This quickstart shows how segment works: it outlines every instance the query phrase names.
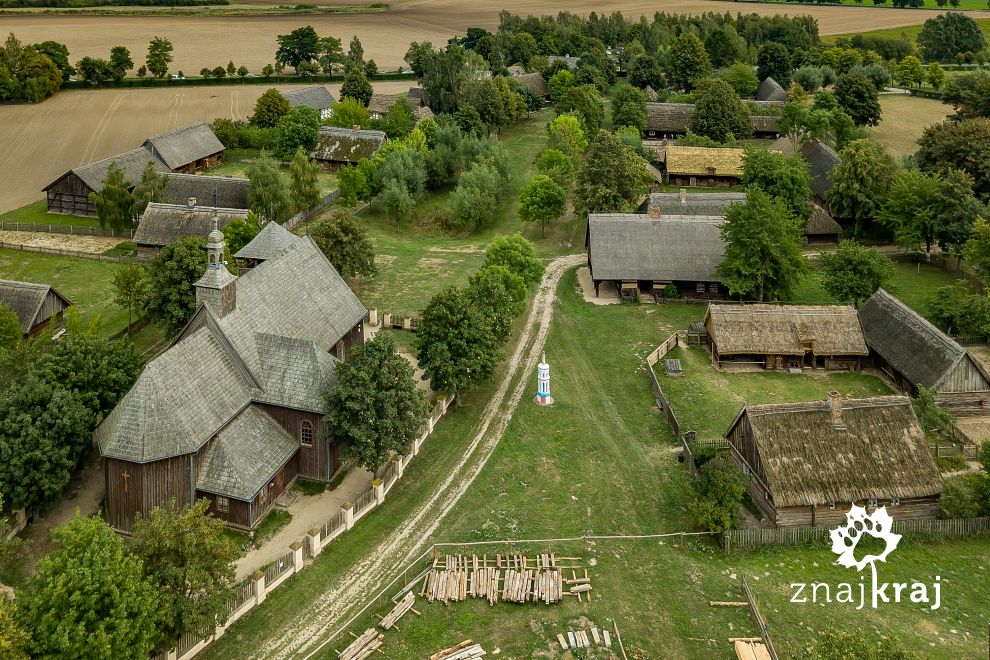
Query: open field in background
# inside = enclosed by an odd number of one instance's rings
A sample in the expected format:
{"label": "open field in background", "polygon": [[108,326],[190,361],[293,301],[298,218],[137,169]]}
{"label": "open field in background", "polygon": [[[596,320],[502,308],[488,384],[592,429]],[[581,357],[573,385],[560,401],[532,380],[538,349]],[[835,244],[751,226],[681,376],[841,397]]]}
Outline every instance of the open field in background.
{"label": "open field in background", "polygon": [[[903,35],[911,41],[915,42],[924,22],[934,14],[927,12],[920,12],[921,18],[917,23],[909,25],[905,23],[894,26],[876,28],[866,27],[859,29],[852,28],[846,32],[830,32],[822,31],[823,41],[831,42],[840,37],[860,33],[872,36],[887,38],[896,38]],[[985,36],[990,36],[990,18],[986,18],[989,12],[983,11],[966,14],[977,20]]]}
{"label": "open field in background", "polygon": [[[138,147],[148,136],[200,121],[209,122],[218,117],[246,119],[251,115],[257,98],[269,88],[263,85],[184,87],[172,89],[112,89],[85,91],[65,91],[41,104],[0,105],[0,170],[5,176],[0,185],[0,213],[21,207],[44,197],[42,188],[70,169]],[[376,92],[395,93],[408,90],[410,81],[375,82]],[[94,17],[93,33],[103,40],[111,38],[103,27],[98,26],[100,19]],[[204,44],[224,41],[215,34],[202,37]],[[329,84],[328,88],[339,98],[339,84]],[[290,89],[294,86],[277,86],[281,89]]]}
{"label": "open field in background", "polygon": [[308,4],[307,8],[299,8],[295,5],[272,3],[232,2],[226,5],[184,6],[135,6],[61,7],[36,7],[0,9],[0,16],[23,15],[49,15],[58,14],[95,16],[100,15],[117,16],[121,15],[166,16],[170,17],[200,15],[214,16],[267,15],[281,15],[306,16],[314,14],[337,15],[344,13],[365,13],[382,11],[385,3],[371,3],[363,5],[343,5],[337,6]]}
{"label": "open field in background", "polygon": [[[173,70],[198,71],[205,66],[224,65],[230,58],[238,65],[244,64],[254,71],[274,60],[275,38],[301,25],[312,24],[320,34],[334,35],[347,43],[355,33],[361,37],[366,57],[375,59],[381,68],[393,70],[399,67],[410,42],[426,40],[438,46],[474,25],[492,30],[498,25],[498,12],[503,9],[519,14],[556,14],[566,7],[554,0],[490,0],[468,4],[455,0],[394,0],[385,11],[328,15],[211,17],[207,16],[93,16],[41,15],[3,17],[5,29],[14,31],[23,42],[37,42],[52,38],[68,45],[73,62],[86,55],[106,57],[111,45],[120,44],[129,48],[136,61],[142,59],[150,39],[156,35],[169,37],[175,46]],[[620,11],[627,17],[652,16],[657,9],[672,13],[737,12],[767,14],[810,15],[818,19],[822,34],[846,33],[921,24],[936,13],[932,11],[901,10],[889,8],[737,3],[712,0],[670,0],[661,5],[649,0],[621,0],[608,3],[606,11]],[[579,15],[603,10],[602,4],[594,0],[573,0],[565,9]],[[339,4],[335,1],[314,0],[319,4]],[[973,16],[990,16],[990,12],[974,12]]]}
{"label": "open field in background", "polygon": [[885,145],[892,154],[898,158],[912,154],[918,149],[917,141],[925,128],[940,122],[953,112],[952,106],[937,100],[900,94],[887,94],[879,97],[882,110],[881,122],[879,126],[869,129],[871,138]]}

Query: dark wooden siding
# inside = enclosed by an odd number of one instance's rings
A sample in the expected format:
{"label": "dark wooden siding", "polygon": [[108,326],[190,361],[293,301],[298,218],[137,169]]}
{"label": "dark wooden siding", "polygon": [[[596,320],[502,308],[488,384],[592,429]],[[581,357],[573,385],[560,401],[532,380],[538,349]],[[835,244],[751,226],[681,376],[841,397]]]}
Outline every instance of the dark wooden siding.
{"label": "dark wooden siding", "polygon": [[[770,518],[774,524],[781,527],[792,526],[835,526],[845,522],[847,513],[853,504],[836,502],[834,510],[829,510],[829,503],[822,503],[815,506],[785,507],[776,510],[776,518]],[[902,499],[898,505],[892,505],[889,499],[877,501],[877,506],[887,506],[888,513],[897,520],[916,520],[933,519],[939,517],[939,496],[920,498]],[[866,507],[868,503],[864,499],[855,503],[857,506]]]}
{"label": "dark wooden siding", "polygon": [[[295,439],[300,448],[297,457],[296,473],[304,478],[320,481],[329,481],[336,469],[333,460],[332,446],[324,436],[323,415],[266,404],[257,404]],[[301,445],[301,423],[304,419],[313,425],[313,444],[310,448]]]}
{"label": "dark wooden siding", "polygon": [[108,520],[115,528],[127,531],[132,530],[135,513],[140,513],[145,517],[155,507],[165,503],[173,497],[180,506],[188,505],[191,499],[190,476],[190,454],[144,464],[133,463],[111,458],[105,459],[106,507]]}
{"label": "dark wooden siding", "polygon": [[939,390],[946,392],[964,392],[985,390],[990,389],[990,383],[975,363],[972,357],[967,354],[945,377],[939,385]]}
{"label": "dark wooden siding", "polygon": [[49,186],[46,190],[48,211],[54,213],[77,215],[95,216],[95,209],[88,197],[89,193],[95,192],[74,173],[70,171]]}
{"label": "dark wooden siding", "polygon": [[228,498],[228,506],[226,512],[220,511],[217,507],[217,495],[200,491],[197,494],[197,499],[206,499],[210,501],[210,506],[209,511],[215,516],[227,522],[229,526],[244,529],[250,529],[250,503],[245,501]]}

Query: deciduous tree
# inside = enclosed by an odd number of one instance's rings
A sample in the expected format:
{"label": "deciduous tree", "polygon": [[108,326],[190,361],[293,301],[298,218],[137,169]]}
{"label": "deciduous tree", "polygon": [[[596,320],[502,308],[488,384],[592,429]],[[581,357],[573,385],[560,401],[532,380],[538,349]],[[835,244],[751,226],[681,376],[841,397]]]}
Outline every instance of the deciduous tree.
{"label": "deciduous tree", "polygon": [[695,500],[688,506],[697,525],[711,532],[722,532],[735,526],[739,519],[739,511],[745,489],[739,470],[727,455],[722,454],[710,460],[700,467],[698,478],[694,484]]}
{"label": "deciduous tree", "polygon": [[612,125],[615,127],[630,126],[642,131],[647,125],[646,97],[643,91],[627,84],[620,84],[613,90],[611,100]]}
{"label": "deciduous tree", "polygon": [[116,80],[122,80],[126,75],[127,71],[133,68],[134,64],[129,51],[126,47],[117,45],[111,49],[109,65],[113,72],[113,75]]}
{"label": "deciduous tree", "polygon": [[564,189],[549,177],[540,173],[531,178],[529,182],[520,192],[519,216],[524,221],[539,222],[541,227],[541,235],[545,235],[545,226],[563,215],[566,205],[566,193]]}
{"label": "deciduous tree", "polygon": [[169,39],[156,36],[150,41],[146,60],[147,70],[156,78],[163,78],[168,72],[168,66],[173,60],[173,45]]}
{"label": "deciduous tree", "polygon": [[901,169],[895,174],[886,197],[876,216],[877,221],[888,228],[892,232],[897,243],[903,248],[914,249],[924,244],[926,253],[930,254],[931,248],[936,239],[937,230],[936,209],[939,200],[938,193],[940,182],[937,175],[930,175],[915,169]]}
{"label": "deciduous tree", "polygon": [[11,349],[16,347],[20,344],[23,333],[21,329],[19,319],[17,315],[9,305],[5,303],[0,303],[0,349]]}
{"label": "deciduous tree", "polygon": [[145,305],[148,312],[157,318],[170,336],[180,331],[196,309],[196,298],[193,284],[201,278],[206,271],[207,259],[205,248],[205,240],[199,236],[181,238],[163,248],[148,265],[148,291]]}
{"label": "deciduous tree", "polygon": [[275,127],[284,116],[289,113],[290,107],[288,101],[279,91],[274,88],[270,88],[261,95],[255,105],[254,111],[250,119],[251,123],[264,128],[270,128]]}
{"label": "deciduous tree", "polygon": [[122,307],[126,308],[128,312],[128,335],[131,334],[132,315],[135,309],[140,309],[144,301],[147,283],[145,270],[142,265],[132,263],[123,265],[115,269],[112,281],[114,292],[114,302]]}
{"label": "deciduous tree", "polygon": [[318,110],[308,105],[299,105],[289,110],[279,121],[275,129],[275,152],[278,157],[284,160],[292,158],[298,149],[303,149],[306,154],[317,144],[321,122]]}
{"label": "deciduous tree", "polygon": [[786,45],[775,41],[766,41],[759,48],[757,59],[757,76],[761,81],[769,77],[785,87],[789,84],[792,66],[790,53]]}
{"label": "deciduous tree", "polygon": [[820,256],[820,262],[823,275],[823,287],[830,296],[838,302],[859,305],[880,288],[889,285],[894,273],[893,263],[891,259],[874,248],[868,248],[850,240],[842,240],[835,251],[823,251]]}
{"label": "deciduous tree", "polygon": [[260,218],[252,212],[249,212],[246,218],[242,218],[234,219],[227,223],[221,230],[224,236],[225,245],[227,252],[231,255],[235,254],[246,245],[259,233],[261,226]]}
{"label": "deciduous tree", "polygon": [[547,175],[565,190],[569,187],[573,180],[575,171],[575,167],[573,159],[559,149],[548,147],[541,152],[536,161],[536,166],[539,173]]}
{"label": "deciduous tree", "polygon": [[298,71],[301,63],[314,61],[319,56],[321,43],[318,35],[312,26],[304,26],[292,30],[288,35],[277,35],[277,49],[275,55],[276,63],[294,68]]}
{"label": "deciduous tree", "polygon": [[373,89],[367,77],[362,69],[354,66],[349,66],[346,72],[344,82],[341,88],[341,98],[351,98],[359,101],[362,105],[367,106],[373,94]]}
{"label": "deciduous tree", "polygon": [[973,189],[981,198],[986,199],[990,196],[990,119],[976,118],[957,121],[947,121],[927,127],[918,141],[920,148],[915,157],[917,165],[922,169],[929,171],[938,171],[954,168],[964,171],[974,179]]}
{"label": "deciduous tree", "polygon": [[278,168],[277,162],[264,152],[246,168],[245,173],[249,179],[248,194],[248,206],[257,215],[267,221],[283,222],[291,216],[294,211],[294,206],[289,196],[288,187]]}
{"label": "deciduous tree", "polygon": [[948,62],[961,53],[977,53],[987,47],[987,42],[978,23],[970,17],[960,12],[947,12],[928,19],[924,24],[917,38],[917,44],[924,57],[928,61]]}
{"label": "deciduous tree", "polygon": [[133,210],[138,213],[143,213],[149,203],[160,203],[164,201],[164,194],[168,179],[166,173],[160,173],[153,162],[149,160],[142,172],[140,180],[133,191],[134,206]]}
{"label": "deciduous tree", "polygon": [[832,187],[828,195],[829,208],[836,216],[855,220],[859,228],[876,215],[886,198],[898,165],[882,145],[867,139],[853,141],[840,152],[841,160],[831,171],[829,177],[832,183]]}
{"label": "deciduous tree", "polygon": [[703,43],[697,35],[691,32],[684,32],[675,40],[668,53],[665,70],[667,80],[677,89],[692,90],[700,80],[710,75],[712,69],[710,60]]}
{"label": "deciduous tree", "polygon": [[874,126],[879,123],[882,111],[878,99],[878,91],[871,81],[861,74],[853,72],[839,76],[835,86],[835,95],[840,105],[851,118],[857,126]]}
{"label": "deciduous tree", "polygon": [[298,212],[315,206],[320,203],[323,199],[319,189],[318,166],[309,160],[307,151],[301,144],[296,150],[290,165],[290,194]]}
{"label": "deciduous tree", "polygon": [[726,81],[719,79],[708,79],[698,84],[698,92],[696,96],[695,110],[692,116],[690,128],[693,133],[708,137],[719,142],[726,142],[730,137],[742,139],[752,135],[753,129],[749,111]]}
{"label": "deciduous tree", "polygon": [[357,276],[374,276],[377,271],[374,261],[374,247],[366,231],[357,221],[353,214],[347,208],[333,207],[328,215],[322,219],[311,228],[310,235],[340,275],[346,278]]}
{"label": "deciduous tree", "polygon": [[122,168],[115,161],[110,163],[102,187],[99,192],[89,193],[89,199],[95,208],[97,218],[102,228],[111,228],[117,230],[125,230],[133,227],[135,200],[130,191],[132,183],[126,179]]}
{"label": "deciduous tree", "polygon": [[579,118],[572,114],[558,114],[548,125],[548,147],[559,150],[576,162],[582,157],[588,146],[588,141]]}
{"label": "deciduous tree", "polygon": [[575,85],[568,90],[556,105],[556,109],[559,114],[572,113],[577,116],[585,133],[590,134],[596,133],[604,124],[605,115],[603,103],[597,89],[592,85]]}
{"label": "deciduous tree", "polygon": [[807,220],[812,210],[808,200],[812,197],[811,179],[806,162],[800,155],[786,156],[779,152],[768,151],[763,149],[750,149],[745,152],[743,168],[743,184],[748,188],[758,188],[783,202],[794,217],[803,222]]}
{"label": "deciduous tree", "polygon": [[650,180],[645,161],[634,153],[614,135],[605,131],[599,131],[591,145],[584,163],[578,175],[575,196],[576,207],[589,213],[608,212],[630,211],[649,190]]}
{"label": "deciduous tree", "polygon": [[[504,266],[513,274],[521,278],[527,287],[532,287],[541,280],[544,270],[544,265],[536,256],[535,245],[517,232],[512,234],[497,236],[491,243],[486,251],[486,256],[483,268],[495,266]],[[513,288],[511,283],[507,283],[507,288],[512,292]]]}

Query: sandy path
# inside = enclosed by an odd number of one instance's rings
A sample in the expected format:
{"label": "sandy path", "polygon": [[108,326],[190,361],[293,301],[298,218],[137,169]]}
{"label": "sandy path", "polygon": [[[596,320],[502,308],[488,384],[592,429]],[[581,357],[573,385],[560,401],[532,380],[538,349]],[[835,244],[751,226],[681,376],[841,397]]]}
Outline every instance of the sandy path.
{"label": "sandy path", "polygon": [[400,527],[368,551],[367,555],[337,583],[312,600],[311,605],[251,657],[290,657],[313,652],[321,641],[343,623],[349,610],[383,587],[399,569],[421,552],[442,521],[470,486],[490,458],[510,421],[517,405],[533,388],[532,378],[520,378],[510,395],[509,385],[523,369],[523,374],[534,371],[550,327],[557,287],[563,274],[570,268],[583,262],[585,254],[556,258],[547,268],[517,346],[507,365],[499,387],[485,408],[479,430],[447,478],[435,486],[431,495]]}
{"label": "sandy path", "polygon": [[82,235],[0,230],[0,243],[7,245],[16,245],[83,252],[91,254],[102,254],[126,240],[121,238],[99,237]]}

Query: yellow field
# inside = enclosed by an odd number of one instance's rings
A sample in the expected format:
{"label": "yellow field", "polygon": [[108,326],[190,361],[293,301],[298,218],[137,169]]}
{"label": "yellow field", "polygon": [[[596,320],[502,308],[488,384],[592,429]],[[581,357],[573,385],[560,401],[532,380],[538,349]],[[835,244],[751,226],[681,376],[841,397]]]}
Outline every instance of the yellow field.
{"label": "yellow field", "polygon": [[905,95],[882,95],[880,99],[882,110],[882,119],[880,125],[871,130],[871,137],[884,144],[896,158],[912,154],[918,149],[917,141],[926,127],[942,121],[952,111],[952,107],[937,100]]}
{"label": "yellow field", "polygon": [[[0,186],[0,213],[19,207],[43,197],[42,188],[69,169],[137,147],[147,136],[199,121],[211,121],[217,117],[248,118],[258,97],[268,88],[263,85],[184,87],[172,89],[143,89],[72,91],[62,92],[41,104],[0,106],[0,172],[4,173]],[[392,93],[408,90],[410,81],[375,83],[376,91]],[[339,85],[329,85],[335,97],[339,97]]]}

